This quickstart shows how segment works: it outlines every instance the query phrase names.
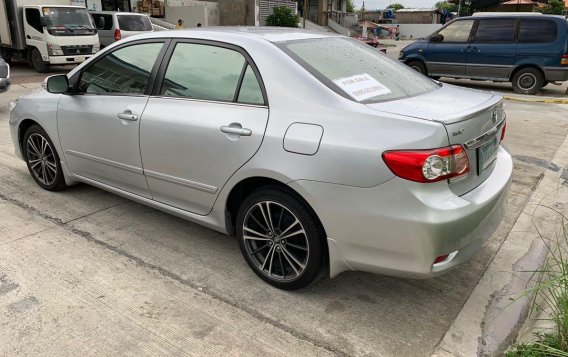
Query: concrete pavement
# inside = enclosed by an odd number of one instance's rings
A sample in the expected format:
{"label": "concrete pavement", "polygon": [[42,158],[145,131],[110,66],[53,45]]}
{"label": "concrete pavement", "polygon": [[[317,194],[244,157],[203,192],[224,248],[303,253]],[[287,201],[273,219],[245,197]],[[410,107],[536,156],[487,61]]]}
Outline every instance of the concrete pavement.
{"label": "concrete pavement", "polygon": [[432,280],[419,281],[350,272],[298,292],[285,292],[270,287],[258,279],[243,260],[234,239],[88,186],[79,185],[59,193],[44,192],[35,184],[23,163],[14,157],[7,125],[7,102],[38,84],[15,84],[11,91],[0,95],[0,324],[0,355],[28,354],[61,355],[92,354],[172,355],[347,355],[426,356],[432,353],[456,317],[517,219],[531,193],[568,132],[568,118],[565,105],[507,102],[509,119],[505,143],[515,158],[514,178],[506,216],[499,229],[472,261],[447,274]]}

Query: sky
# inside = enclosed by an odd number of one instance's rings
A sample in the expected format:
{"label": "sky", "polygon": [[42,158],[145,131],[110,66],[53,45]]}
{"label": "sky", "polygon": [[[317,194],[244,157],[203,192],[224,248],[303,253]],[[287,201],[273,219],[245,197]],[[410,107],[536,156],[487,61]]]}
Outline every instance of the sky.
{"label": "sky", "polygon": [[[438,0],[365,0],[365,8],[369,10],[379,9],[383,9],[387,8],[390,3],[398,2],[407,8],[431,8]],[[363,2],[362,0],[354,0],[354,5],[359,8],[360,8]]]}

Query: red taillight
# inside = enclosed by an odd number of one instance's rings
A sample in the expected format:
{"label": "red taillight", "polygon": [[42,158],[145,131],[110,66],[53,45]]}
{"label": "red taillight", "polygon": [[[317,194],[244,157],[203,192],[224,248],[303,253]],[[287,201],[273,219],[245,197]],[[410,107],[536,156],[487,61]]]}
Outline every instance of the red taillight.
{"label": "red taillight", "polygon": [[503,125],[501,133],[501,137],[500,141],[503,141],[505,136],[506,128],[506,120],[503,124]]}
{"label": "red taillight", "polygon": [[449,254],[445,254],[445,255],[440,256],[435,259],[433,264],[437,264],[444,261],[445,260],[449,257]]}
{"label": "red taillight", "polygon": [[435,182],[467,174],[470,168],[467,154],[461,145],[454,145],[454,146],[436,149],[422,150],[388,151],[383,153],[383,159],[388,167],[397,176],[412,181],[424,183],[429,182]]}
{"label": "red taillight", "polygon": [[568,65],[568,54],[566,54],[562,56],[561,59],[561,65]]}
{"label": "red taillight", "polygon": [[120,29],[115,29],[114,36],[114,40],[117,41],[121,40],[121,33]]}

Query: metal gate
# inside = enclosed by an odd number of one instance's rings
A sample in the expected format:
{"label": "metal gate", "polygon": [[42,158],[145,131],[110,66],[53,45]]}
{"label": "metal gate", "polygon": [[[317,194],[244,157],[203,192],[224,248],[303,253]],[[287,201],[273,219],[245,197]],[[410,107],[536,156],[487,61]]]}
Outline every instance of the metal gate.
{"label": "metal gate", "polygon": [[266,19],[273,11],[273,7],[287,7],[291,8],[294,14],[297,14],[297,3],[293,1],[287,0],[260,0],[259,13],[259,18],[260,26],[266,26]]}

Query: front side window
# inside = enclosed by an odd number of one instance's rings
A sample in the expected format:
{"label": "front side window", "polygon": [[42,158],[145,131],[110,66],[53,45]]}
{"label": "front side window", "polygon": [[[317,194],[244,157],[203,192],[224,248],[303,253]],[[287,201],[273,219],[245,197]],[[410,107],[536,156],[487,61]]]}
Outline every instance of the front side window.
{"label": "front side window", "polygon": [[438,34],[443,36],[440,42],[461,43],[467,43],[475,20],[463,20],[461,21],[457,21],[450,24],[446,27],[439,31]]}
{"label": "front side window", "polygon": [[40,15],[39,9],[30,8],[26,8],[25,10],[26,18],[27,23],[36,30],[41,33],[43,33],[43,29],[41,24]]}
{"label": "front side window", "polygon": [[334,37],[327,38],[290,41],[279,44],[280,48],[319,80],[336,92],[348,98],[365,103],[392,100],[414,96],[426,93],[439,88],[438,84],[404,65],[392,60],[375,49],[358,41],[347,38]]}
{"label": "front side window", "polygon": [[169,63],[161,89],[161,95],[168,96],[217,101],[234,101],[241,75],[247,64],[244,56],[240,53],[230,49],[208,45],[184,43],[180,43],[176,46]]}
{"label": "front side window", "polygon": [[107,55],[86,69],[81,75],[78,87],[79,93],[98,94],[120,94],[124,95],[131,94],[137,95],[145,93],[153,66],[164,43],[147,43],[134,45],[118,49]]}
{"label": "front side window", "polygon": [[554,21],[545,20],[521,19],[519,24],[518,43],[548,43],[553,42],[556,40],[558,32],[558,27]]}
{"label": "front side window", "polygon": [[513,43],[515,30],[515,19],[481,19],[479,22],[475,36],[474,43]]}
{"label": "front side window", "polygon": [[141,15],[117,15],[118,22],[120,30],[129,31],[152,31],[153,28],[149,18],[145,16]]}

